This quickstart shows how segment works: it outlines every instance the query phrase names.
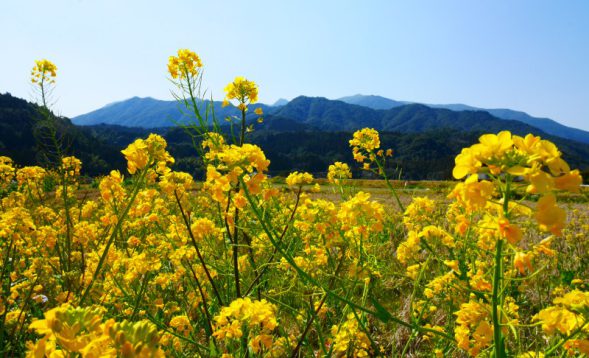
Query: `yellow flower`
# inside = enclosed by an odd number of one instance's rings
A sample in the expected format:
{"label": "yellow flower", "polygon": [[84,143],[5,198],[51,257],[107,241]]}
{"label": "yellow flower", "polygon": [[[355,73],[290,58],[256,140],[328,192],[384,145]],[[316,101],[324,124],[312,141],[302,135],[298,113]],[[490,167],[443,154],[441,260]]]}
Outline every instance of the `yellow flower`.
{"label": "yellow flower", "polygon": [[[213,336],[220,340],[241,338],[243,334],[242,327],[246,326],[251,330],[258,330],[259,332],[267,334],[272,332],[278,325],[275,314],[277,307],[263,299],[260,301],[247,298],[238,298],[230,303],[230,305],[222,308],[220,313],[214,317],[215,324]],[[258,344],[258,342],[253,343]]]}
{"label": "yellow flower", "polygon": [[506,238],[509,243],[514,244],[518,243],[522,238],[523,234],[520,228],[516,225],[510,223],[508,219],[504,218],[499,218],[498,223],[499,231],[502,236]]}
{"label": "yellow flower", "polygon": [[191,230],[194,236],[197,241],[201,241],[205,239],[210,237],[217,238],[221,238],[222,233],[220,229],[216,226],[214,222],[207,218],[198,218],[194,220],[191,226]]}
{"label": "yellow flower", "polygon": [[72,178],[78,177],[80,174],[82,163],[79,159],[73,156],[69,156],[71,157],[66,157],[62,158],[62,162],[61,169],[67,177]]}
{"label": "yellow flower", "polygon": [[193,329],[191,324],[190,321],[187,316],[183,315],[179,316],[176,316],[170,321],[169,326],[173,328],[180,334],[184,336],[188,336],[189,334]]}
{"label": "yellow flower", "polygon": [[[156,358],[165,357],[164,352],[158,346],[160,339],[160,334],[154,324],[146,320],[136,322],[132,322],[125,320],[121,322],[115,322],[111,319],[104,324],[105,335],[110,339],[117,352],[113,352],[110,356],[133,357],[152,357]],[[87,350],[81,355],[86,357],[93,356],[103,356],[92,350]],[[111,342],[107,342],[101,346],[109,347]]]}
{"label": "yellow flower", "polygon": [[517,355],[517,358],[543,358],[545,357],[544,353],[540,352],[536,352],[530,351],[525,353]]}
{"label": "yellow flower", "polygon": [[477,356],[481,350],[489,346],[493,339],[493,326],[489,323],[490,315],[490,308],[485,304],[474,301],[470,301],[460,306],[460,310],[454,313],[457,317],[456,321],[455,336],[458,347],[467,351],[472,356]]}
{"label": "yellow flower", "polygon": [[355,132],[353,135],[353,139],[350,140],[349,143],[351,147],[362,149],[366,151],[370,152],[380,147],[380,143],[379,134],[375,129],[369,128],[365,128]]}
{"label": "yellow flower", "polygon": [[560,190],[564,190],[575,193],[578,193],[583,180],[578,170],[575,170],[563,175],[555,178],[554,181],[556,188]]}
{"label": "yellow flower", "polygon": [[263,115],[263,109],[260,107],[259,107],[255,109],[254,112],[255,114],[260,116]]}
{"label": "yellow flower", "polygon": [[156,134],[150,134],[147,139],[137,139],[121,152],[125,156],[129,173],[133,174],[139,170],[141,170],[148,166],[156,165],[156,171],[161,174],[165,174],[168,172],[167,163],[174,163],[174,160],[165,149],[166,149],[167,144],[164,138]]}
{"label": "yellow flower", "polygon": [[494,134],[488,134],[482,135],[479,139],[480,144],[476,145],[477,151],[480,156],[485,159],[497,158],[502,156],[507,151],[512,148],[513,144],[512,135],[509,131],[502,131],[496,135]]}
{"label": "yellow flower", "polygon": [[461,152],[455,159],[455,166],[453,170],[453,175],[455,179],[460,179],[470,174],[476,174],[482,165],[482,163],[477,158],[476,154],[472,148],[464,148]]}
{"label": "yellow flower", "polygon": [[101,329],[101,322],[104,309],[100,308],[74,308],[66,304],[45,312],[45,319],[33,321],[28,327],[49,340],[57,343],[64,349],[70,352],[79,352],[85,348],[90,342],[102,334]]}
{"label": "yellow flower", "polygon": [[264,172],[266,172],[270,163],[266,158],[264,153],[258,146],[246,143],[242,146],[232,145],[224,145],[222,141],[218,140],[213,140],[216,136],[211,136],[211,141],[207,141],[206,145],[210,150],[205,154],[205,158],[216,165],[211,164],[207,166],[206,180],[204,188],[211,193],[214,200],[224,204],[227,197],[227,193],[238,183],[240,178],[242,178],[251,194],[258,194],[261,190],[261,185],[267,178]]}
{"label": "yellow flower", "polygon": [[560,304],[567,307],[577,311],[580,311],[586,308],[589,308],[589,292],[584,292],[576,289],[566,294],[562,297],[555,298],[554,301],[555,304]]}
{"label": "yellow flower", "polygon": [[512,138],[513,142],[517,149],[526,155],[532,156],[536,154],[535,149],[539,142],[540,142],[541,138],[533,135],[534,134],[528,134],[522,138],[522,137],[515,135]]}
{"label": "yellow flower", "polygon": [[583,320],[581,317],[563,307],[557,306],[551,306],[540,311],[534,318],[542,323],[542,328],[545,333],[552,336],[556,331],[566,335],[570,334]]}
{"label": "yellow flower", "polygon": [[296,171],[292,173],[286,178],[286,184],[291,187],[298,186],[306,184],[311,184],[313,181],[313,176],[309,173],[304,172],[298,173],[300,172]]}
{"label": "yellow flower", "polygon": [[234,81],[227,85],[224,90],[226,92],[226,96],[225,100],[230,101],[228,100],[234,99],[239,102],[238,108],[243,111],[247,110],[247,105],[255,103],[258,101],[258,86],[252,81],[247,80],[243,77],[237,76]]}
{"label": "yellow flower", "polygon": [[54,79],[56,76],[57,66],[49,60],[43,59],[35,61],[35,65],[33,68],[31,73],[32,77],[31,79],[32,83],[42,85],[47,82],[54,83]]}
{"label": "yellow flower", "polygon": [[479,182],[477,174],[472,174],[462,183],[458,183],[453,190],[448,196],[450,198],[456,198],[457,201],[465,206],[468,212],[475,211],[484,208],[490,198],[491,199],[495,191],[493,183],[485,180]]}
{"label": "yellow flower", "polygon": [[526,190],[528,193],[535,194],[544,194],[554,189],[555,184],[554,179],[547,173],[537,168],[527,175],[527,179],[530,183]]}
{"label": "yellow flower", "polygon": [[576,352],[577,351],[585,356],[589,356],[589,340],[587,339],[576,339],[574,340],[570,340],[565,343],[564,346],[572,357]]}
{"label": "yellow flower", "polygon": [[198,74],[199,70],[202,66],[201,58],[195,53],[187,49],[179,49],[176,56],[170,56],[168,63],[168,71],[173,79],[186,79],[190,76],[194,77]]}
{"label": "yellow flower", "polygon": [[517,252],[514,257],[514,266],[522,275],[525,274],[526,268],[530,271],[534,270],[533,269],[532,265],[531,260],[533,257],[533,253],[529,252],[527,253],[521,252]]}
{"label": "yellow flower", "polygon": [[406,241],[400,243],[397,249],[397,259],[402,263],[407,265],[408,261],[416,257],[419,251],[420,247],[419,248],[420,240],[418,234],[414,231],[409,231],[407,237]]}
{"label": "yellow flower", "polygon": [[547,194],[538,201],[536,217],[539,227],[543,231],[549,231],[555,235],[560,235],[562,230],[564,227],[566,219],[566,212],[561,208],[556,205],[556,197],[552,194]]}
{"label": "yellow flower", "polygon": [[347,320],[340,326],[336,325],[332,326],[331,331],[333,338],[333,350],[336,356],[347,356],[346,352],[351,348],[351,356],[356,357],[367,357],[371,355],[372,351],[372,345],[367,335],[359,328],[359,324],[354,314],[350,313],[347,317]]}
{"label": "yellow flower", "polygon": [[346,163],[339,162],[335,162],[335,163],[329,166],[328,171],[327,180],[331,183],[339,184],[340,180],[352,178],[352,174],[349,167]]}
{"label": "yellow flower", "polygon": [[140,170],[147,166],[149,158],[147,151],[147,146],[143,139],[136,139],[133,143],[129,144],[127,148],[120,152],[125,156],[128,166],[127,166],[129,174],[133,174],[139,170]]}

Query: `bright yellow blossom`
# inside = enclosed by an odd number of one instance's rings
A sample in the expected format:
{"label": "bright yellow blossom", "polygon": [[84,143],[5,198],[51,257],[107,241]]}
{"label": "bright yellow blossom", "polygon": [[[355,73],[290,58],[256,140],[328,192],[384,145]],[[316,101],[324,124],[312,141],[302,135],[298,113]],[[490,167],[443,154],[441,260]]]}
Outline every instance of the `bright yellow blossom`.
{"label": "bright yellow blossom", "polygon": [[349,167],[346,163],[339,162],[335,162],[335,163],[329,166],[328,170],[327,179],[331,183],[339,184],[341,180],[348,179],[352,178],[352,174]]}
{"label": "bright yellow blossom", "polygon": [[234,80],[226,86],[224,90],[226,94],[225,101],[228,101],[234,99],[238,101],[238,106],[240,110],[244,111],[247,109],[247,105],[256,103],[258,100],[258,86],[252,81],[250,81],[243,77],[238,76]]}
{"label": "bright yellow blossom", "polygon": [[48,60],[44,59],[35,61],[35,65],[32,70],[31,73],[32,78],[31,79],[32,83],[42,85],[45,83],[55,83],[55,80],[57,68],[55,64]]}
{"label": "bright yellow blossom", "polygon": [[200,57],[195,53],[187,49],[179,49],[176,56],[170,56],[168,63],[168,71],[173,79],[186,79],[190,76],[194,77],[198,75],[200,68],[203,66]]}
{"label": "bright yellow blossom", "polygon": [[302,185],[307,184],[311,184],[313,181],[313,176],[309,173],[296,171],[292,173],[286,178],[286,184],[289,186],[293,187]]}

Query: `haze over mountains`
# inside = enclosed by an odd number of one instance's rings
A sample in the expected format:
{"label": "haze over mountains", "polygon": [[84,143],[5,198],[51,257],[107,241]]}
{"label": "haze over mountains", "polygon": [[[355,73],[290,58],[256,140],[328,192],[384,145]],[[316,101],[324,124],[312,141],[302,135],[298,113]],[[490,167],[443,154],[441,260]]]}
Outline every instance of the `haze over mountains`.
{"label": "haze over mountains", "polygon": [[[565,126],[551,119],[533,117],[524,112],[507,109],[484,109],[461,104],[449,104],[435,105],[398,101],[379,96],[369,95],[355,95],[334,100],[318,97],[310,97],[300,96],[290,101],[281,99],[272,105],[257,104],[252,107],[262,107],[267,119],[282,122],[273,124],[276,128],[297,130],[352,131],[368,126],[383,131],[392,131],[404,133],[424,131],[445,128],[466,131],[484,131],[495,132],[506,129],[517,133],[532,132],[540,135],[544,133],[584,143],[589,143],[589,132]],[[185,115],[176,101],[166,101],[149,98],[134,97],[130,99],[110,104],[92,112],[72,118],[73,123],[80,125],[110,124],[130,127],[153,128],[169,127],[192,120],[190,116]],[[220,102],[214,101],[215,117],[239,116],[239,112],[233,107],[222,107]],[[247,119],[255,118],[251,110]],[[207,100],[202,105],[203,111]]]}

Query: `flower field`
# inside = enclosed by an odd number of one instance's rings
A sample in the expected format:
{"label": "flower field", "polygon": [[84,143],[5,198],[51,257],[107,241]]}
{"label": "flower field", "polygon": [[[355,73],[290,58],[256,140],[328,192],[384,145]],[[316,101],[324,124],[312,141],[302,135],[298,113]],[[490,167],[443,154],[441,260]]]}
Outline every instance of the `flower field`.
{"label": "flower field", "polygon": [[[394,151],[380,146],[379,133],[367,127],[352,134],[349,148],[358,164],[382,178],[387,192],[376,200],[369,191],[355,185],[348,164],[336,162],[329,167],[326,184],[319,186],[310,173],[291,172],[283,186],[277,186],[265,175],[270,165],[262,148],[246,142],[253,125],[245,123],[247,110],[264,120],[261,110],[253,108],[258,96],[258,85],[240,76],[227,86],[225,105],[236,107],[241,114],[229,134],[220,130],[215,117],[198,107],[203,63],[193,51],[181,50],[169,60],[168,68],[179,102],[194,114],[195,124],[186,128],[195,137],[195,156],[202,158],[207,174],[202,184],[189,174],[173,170],[174,159],[166,150],[166,141],[157,134],[132,142],[121,154],[127,160],[127,173],[114,171],[99,180],[95,196],[81,195],[80,172],[84,164],[63,152],[56,139],[52,152],[58,159],[43,167],[19,167],[6,157],[0,157],[0,352],[5,356],[60,357],[138,356],[269,357],[427,357],[506,356],[533,357],[589,355],[589,212],[585,204],[557,203],[564,192],[586,199],[578,170],[570,169],[553,143],[531,134],[523,137],[504,132],[486,135],[456,156],[452,188],[433,195],[407,195],[388,179],[385,164]],[[33,68],[33,85],[38,87],[45,116],[51,120],[47,96],[56,76],[57,67],[44,59]],[[48,180],[57,185],[48,191]]]}

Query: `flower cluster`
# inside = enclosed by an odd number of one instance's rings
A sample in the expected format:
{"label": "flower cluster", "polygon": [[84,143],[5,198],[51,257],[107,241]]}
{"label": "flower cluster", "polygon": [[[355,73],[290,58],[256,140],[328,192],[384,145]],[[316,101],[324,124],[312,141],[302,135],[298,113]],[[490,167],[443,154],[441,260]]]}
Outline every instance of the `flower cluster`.
{"label": "flower cluster", "polygon": [[81,171],[82,163],[78,158],[71,156],[62,158],[62,164],[60,169],[64,174],[67,178],[74,179],[79,176]]}
{"label": "flower cluster", "polygon": [[[243,111],[247,110],[248,104],[255,104],[258,100],[258,87],[255,82],[247,80],[243,77],[239,76],[234,79],[235,80],[226,86],[224,90],[226,94],[224,102],[225,106],[229,104],[229,101],[235,99],[238,103],[238,108]],[[262,113],[257,112],[256,114],[261,115]]]}
{"label": "flower cluster", "polygon": [[187,49],[179,49],[176,56],[170,56],[168,62],[168,71],[173,79],[186,79],[190,76],[195,77],[198,75],[200,69],[203,66],[200,57],[195,53]]}
{"label": "flower cluster", "polygon": [[[558,334],[565,336],[571,335],[573,331],[581,331],[589,325],[589,292],[583,292],[578,290],[574,290],[554,299],[554,305],[544,309],[537,314],[534,319],[541,322],[544,333],[550,336]],[[589,333],[585,330],[585,334]]]}
{"label": "flower cluster", "polygon": [[352,174],[349,167],[346,163],[339,162],[335,162],[335,163],[329,166],[328,171],[327,178],[330,183],[339,184],[343,180],[352,178]]}
{"label": "flower cluster", "polygon": [[376,130],[369,128],[364,128],[364,129],[357,131],[353,134],[353,138],[349,142],[350,146],[352,147],[354,159],[362,164],[366,158],[366,154],[371,155],[373,151],[380,148],[380,139],[379,134]]}
{"label": "flower cluster", "polygon": [[115,357],[121,355],[127,357],[143,356],[164,357],[163,351],[158,348],[159,333],[153,324],[146,322],[138,322],[134,323],[126,321],[117,322],[111,319],[103,323],[103,309],[99,307],[95,308],[77,308],[65,304],[44,313],[44,319],[34,321],[29,327],[43,337],[35,343],[30,343],[28,347],[29,354],[36,357],[49,356],[65,356],[79,354],[86,357],[101,356]]}
{"label": "flower cluster", "polygon": [[156,134],[150,134],[147,139],[137,139],[125,149],[121,151],[127,161],[127,167],[130,174],[135,174],[138,170],[140,171],[147,167],[156,166],[156,172],[160,174],[164,174],[168,172],[167,163],[174,163],[174,159],[169,154],[166,150],[167,144],[163,137]]}
{"label": "flower cluster", "polygon": [[270,163],[263,152],[258,146],[247,143],[241,146],[235,145],[226,145],[221,142],[216,143],[210,142],[203,142],[204,147],[210,150],[204,156],[210,163],[207,168],[205,187],[212,195],[213,199],[221,203],[227,200],[229,192],[236,187],[241,179],[245,182],[251,194],[258,194],[261,190],[261,184],[265,181],[266,177],[265,173]]}
{"label": "flower cluster", "polygon": [[[384,157],[390,157],[393,153],[392,149],[385,150],[379,148],[381,147],[379,132],[371,128],[365,128],[355,132],[352,139],[348,142],[352,149],[352,153],[355,160],[360,163],[363,163],[363,169],[367,170],[371,170],[371,163],[375,163],[378,167],[378,174],[382,175],[386,174],[383,169],[384,165]],[[383,161],[379,160],[380,157]]]}
{"label": "flower cluster", "polygon": [[358,321],[354,314],[352,313],[347,315],[347,319],[341,326],[337,325],[332,326],[331,330],[333,338],[333,352],[338,356],[366,357],[370,356],[373,351],[369,338],[359,327]]}
{"label": "flower cluster", "polygon": [[309,173],[303,172],[301,173],[297,171],[296,171],[292,173],[286,178],[286,184],[291,187],[295,187],[304,185],[305,184],[311,184],[313,181],[313,176]]}
{"label": "flower cluster", "polygon": [[215,331],[212,335],[221,340],[229,340],[240,339],[243,335],[246,328],[249,335],[249,347],[256,353],[272,348],[273,337],[272,333],[278,325],[275,314],[277,307],[264,300],[251,300],[249,297],[244,299],[236,299],[228,306],[222,308],[220,314],[214,317],[215,323]]}
{"label": "flower cluster", "polygon": [[455,336],[458,347],[467,351],[472,356],[477,356],[482,349],[486,348],[491,344],[493,336],[493,328],[490,321],[490,309],[488,306],[476,301],[470,301],[462,304],[460,310],[455,313],[457,326],[455,330]]}
{"label": "flower cluster", "polygon": [[50,61],[45,59],[35,61],[35,65],[31,72],[31,83],[36,84],[42,85],[45,83],[55,83],[55,80],[57,69],[56,65]]}

